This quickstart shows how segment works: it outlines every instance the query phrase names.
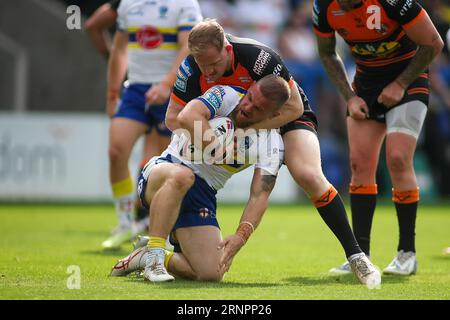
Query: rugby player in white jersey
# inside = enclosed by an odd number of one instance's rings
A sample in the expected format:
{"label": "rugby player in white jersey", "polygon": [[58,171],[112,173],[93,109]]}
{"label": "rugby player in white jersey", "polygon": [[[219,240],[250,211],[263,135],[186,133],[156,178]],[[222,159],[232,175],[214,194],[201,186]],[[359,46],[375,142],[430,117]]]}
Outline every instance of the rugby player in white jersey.
{"label": "rugby player in white jersey", "polygon": [[[195,280],[220,281],[230,266],[234,256],[245,243],[259,223],[268,205],[268,198],[274,186],[276,176],[283,160],[284,148],[281,137],[276,130],[260,130],[259,134],[258,149],[249,200],[244,210],[236,233],[222,240],[216,209],[216,193],[233,174],[247,168],[251,163],[228,162],[219,164],[196,163],[183,159],[178,150],[179,135],[175,134],[168,148],[158,157],[152,158],[144,168],[138,183],[138,190],[143,204],[149,206],[152,212],[149,231],[150,239],[147,246],[135,250],[127,257],[119,261],[113,268],[111,275],[116,276],[126,275],[134,271],[144,269],[144,279],[154,282],[172,281],[175,276]],[[237,128],[245,128],[252,124],[278,115],[278,109],[290,98],[290,89],[287,81],[278,76],[268,75],[252,85],[244,97],[239,88],[219,85],[211,88],[201,96],[189,102],[178,116],[179,127],[191,133],[203,137],[206,130],[210,129],[208,121],[214,117],[223,116],[230,117]],[[165,240],[170,232],[176,248],[171,252],[164,250]],[[203,147],[214,142],[215,137],[211,140],[203,140]],[[194,131],[195,123],[202,129]]]}
{"label": "rugby player in white jersey", "polygon": [[[138,138],[151,130],[154,137],[154,150],[152,155],[159,155],[167,146],[170,141],[171,132],[165,125],[165,116],[167,105],[180,63],[188,53],[187,40],[189,32],[194,25],[203,20],[197,0],[173,0],[157,1],[135,0],[122,0],[117,10],[118,16],[117,20],[118,26],[114,39],[108,66],[107,101],[107,113],[112,118],[109,133],[109,174],[118,220],[118,226],[110,238],[103,242],[103,248],[114,248],[134,237],[139,230],[132,224],[135,198],[135,191],[128,164],[130,154]],[[119,93],[128,68],[128,79],[119,102]]]}

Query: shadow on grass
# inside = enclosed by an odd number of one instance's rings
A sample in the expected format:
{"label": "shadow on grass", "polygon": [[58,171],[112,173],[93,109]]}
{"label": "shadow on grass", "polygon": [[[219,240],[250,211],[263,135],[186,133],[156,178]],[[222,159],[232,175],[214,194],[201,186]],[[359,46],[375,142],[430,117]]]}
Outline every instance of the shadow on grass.
{"label": "shadow on grass", "polygon": [[281,283],[254,283],[232,282],[218,282],[198,281],[178,279],[174,282],[152,283],[144,281],[142,277],[128,276],[124,282],[143,284],[141,285],[151,285],[160,287],[166,289],[181,289],[179,288],[187,289],[212,288],[210,289],[219,288],[223,289],[226,288],[264,288],[282,286],[284,285]]}
{"label": "shadow on grass", "polygon": [[445,255],[441,254],[443,255],[435,255],[429,258],[433,259],[431,260],[441,261],[445,261],[450,262],[450,255]]}
{"label": "shadow on grass", "polygon": [[[356,277],[352,273],[347,275],[338,275],[340,276],[327,275],[316,277],[291,277],[282,280],[292,284],[303,286],[309,286],[324,285],[337,284],[360,285],[360,284]],[[382,284],[393,283],[403,283],[408,281],[408,277],[387,275],[382,275]]]}

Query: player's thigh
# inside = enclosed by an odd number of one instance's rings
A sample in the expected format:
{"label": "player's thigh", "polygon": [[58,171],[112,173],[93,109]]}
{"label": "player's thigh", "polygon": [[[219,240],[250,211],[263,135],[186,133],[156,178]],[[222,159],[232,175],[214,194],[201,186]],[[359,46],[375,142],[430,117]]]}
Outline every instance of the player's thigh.
{"label": "player's thigh", "polygon": [[111,151],[129,155],[134,145],[140,136],[145,133],[147,129],[146,125],[140,122],[130,119],[117,117],[112,119],[111,121],[109,133],[109,143]]}
{"label": "player's thigh", "polygon": [[350,160],[352,165],[362,166],[366,168],[370,168],[372,171],[376,170],[381,147],[386,133],[386,128],[385,124],[372,120],[356,120],[347,116],[348,145],[349,143]]}
{"label": "player's thigh", "polygon": [[415,100],[406,103],[396,107],[389,111],[386,115],[387,136],[386,141],[386,154],[388,166],[392,169],[406,165],[409,166],[412,161],[416,146],[418,137],[422,128],[426,115],[427,110],[426,106],[423,102]]}
{"label": "player's thigh", "polygon": [[[145,191],[145,201],[150,204],[156,192],[166,183],[173,183],[177,190],[185,190],[189,189],[192,185],[195,178],[192,170],[185,166],[178,164],[164,162],[154,164],[154,166],[149,168],[151,170],[148,176]],[[167,201],[170,201],[170,195],[167,195]]]}
{"label": "player's thigh", "polygon": [[208,225],[204,226],[199,226],[180,228],[176,229],[176,236],[180,244],[184,256],[185,256],[196,275],[197,280],[210,281],[219,281],[223,278],[218,270],[221,256],[223,252],[223,249],[217,249],[222,239],[220,230],[216,226]]}
{"label": "player's thigh", "polygon": [[316,134],[308,130],[302,129],[294,129],[284,134],[283,139],[285,147],[285,162],[294,180],[311,196],[317,196],[324,192],[329,188],[329,184],[326,179],[322,171],[321,164],[321,158],[319,141]]}

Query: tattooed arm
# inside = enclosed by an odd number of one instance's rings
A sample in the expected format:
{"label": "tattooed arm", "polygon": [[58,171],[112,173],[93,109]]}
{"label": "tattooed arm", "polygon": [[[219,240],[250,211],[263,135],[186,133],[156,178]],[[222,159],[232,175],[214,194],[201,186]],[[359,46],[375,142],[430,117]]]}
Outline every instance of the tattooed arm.
{"label": "tattooed arm", "polygon": [[276,176],[271,175],[264,173],[262,169],[256,168],[254,174],[251,187],[250,197],[242,215],[239,226],[235,234],[232,235],[223,240],[219,248],[224,248],[219,267],[222,274],[228,271],[234,257],[247,240],[250,235],[259,224],[268,206],[269,195],[274,187],[276,180]]}
{"label": "tattooed arm", "polygon": [[388,107],[390,107],[398,103],[403,97],[406,88],[426,69],[437,55],[441,52],[444,45],[443,41],[427,14],[423,18],[414,25],[408,29],[404,30],[407,36],[418,45],[418,49],[414,57],[404,71],[398,76],[396,80],[384,88],[382,92],[378,98],[378,102],[382,103]]}
{"label": "tattooed arm", "polygon": [[316,35],[318,49],[319,55],[323,65],[329,76],[336,86],[338,90],[347,102],[349,114],[352,118],[359,120],[365,119],[368,114],[368,108],[364,100],[357,96],[353,90],[349,82],[345,67],[340,57],[335,50],[336,44],[336,39],[334,36],[330,37],[324,37]]}

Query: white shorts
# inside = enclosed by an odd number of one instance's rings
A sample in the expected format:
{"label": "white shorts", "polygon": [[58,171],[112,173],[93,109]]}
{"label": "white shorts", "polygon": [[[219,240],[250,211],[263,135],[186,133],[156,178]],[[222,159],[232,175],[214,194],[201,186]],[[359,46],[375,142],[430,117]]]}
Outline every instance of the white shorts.
{"label": "white shorts", "polygon": [[394,133],[398,132],[413,136],[417,139],[419,135],[424,122],[427,111],[427,107],[422,101],[414,100],[398,106],[391,110],[387,112],[385,117],[386,121],[387,134]]}

